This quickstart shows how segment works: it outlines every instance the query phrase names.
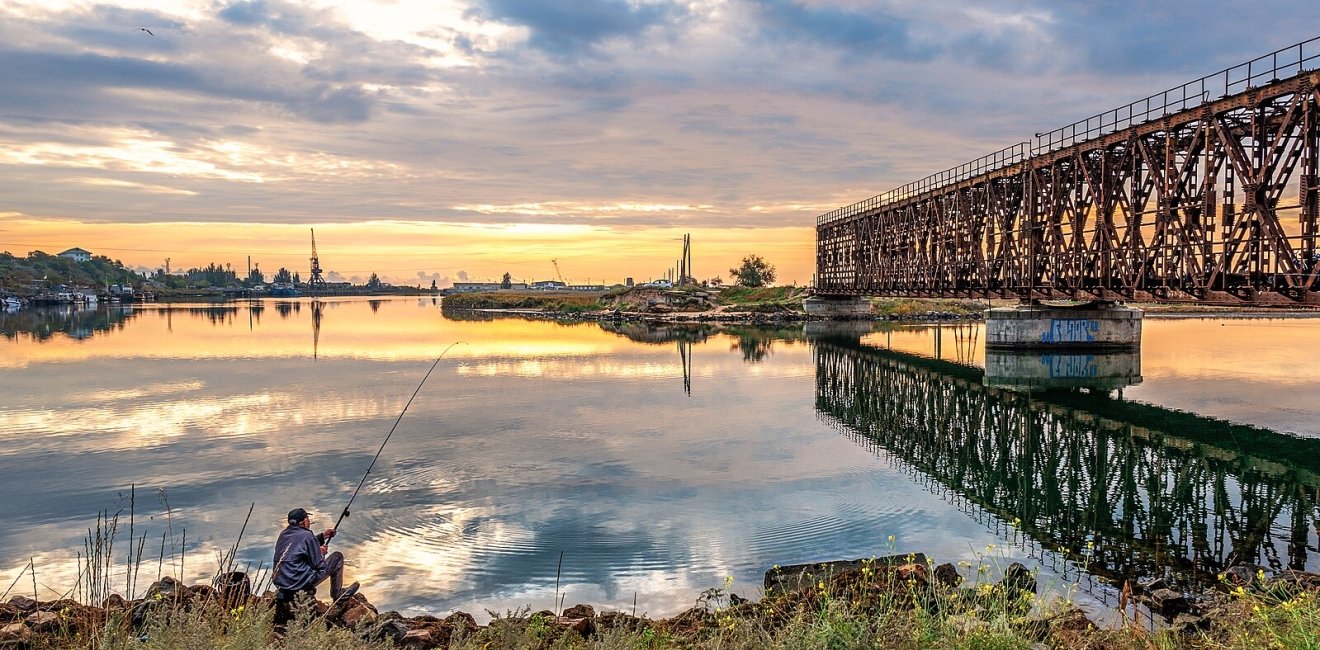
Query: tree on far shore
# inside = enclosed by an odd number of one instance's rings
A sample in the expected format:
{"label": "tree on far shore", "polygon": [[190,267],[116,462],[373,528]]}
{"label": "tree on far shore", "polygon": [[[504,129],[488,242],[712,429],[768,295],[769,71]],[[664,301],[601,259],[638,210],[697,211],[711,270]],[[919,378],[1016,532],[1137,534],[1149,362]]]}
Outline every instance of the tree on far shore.
{"label": "tree on far shore", "polygon": [[767,262],[758,255],[751,254],[744,257],[740,266],[730,269],[729,273],[738,285],[746,287],[760,287],[768,285],[775,280],[775,267]]}
{"label": "tree on far shore", "polygon": [[510,289],[512,285],[512,280],[510,272],[505,272],[502,277],[500,288],[505,289]]}

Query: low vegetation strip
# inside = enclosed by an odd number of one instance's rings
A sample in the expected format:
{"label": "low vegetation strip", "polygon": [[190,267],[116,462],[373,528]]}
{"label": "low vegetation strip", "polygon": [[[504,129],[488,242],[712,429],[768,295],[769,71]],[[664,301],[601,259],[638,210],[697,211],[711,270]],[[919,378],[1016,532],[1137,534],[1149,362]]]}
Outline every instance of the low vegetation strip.
{"label": "low vegetation strip", "polygon": [[531,293],[517,292],[483,292],[479,293],[465,293],[448,295],[443,298],[443,307],[447,309],[460,309],[473,310],[478,309],[533,310],[552,312],[574,313],[601,309],[598,294]]}
{"label": "low vegetation strip", "polygon": [[930,314],[950,315],[968,317],[980,316],[987,307],[984,301],[940,299],[897,298],[872,298],[872,311],[875,316],[899,320],[921,317]]}
{"label": "low vegetation strip", "polygon": [[732,311],[761,313],[772,312],[802,312],[802,301],[806,296],[806,289],[798,287],[778,287],[709,289],[697,287],[668,288],[635,287],[630,289],[618,289],[603,293],[579,294],[509,291],[452,294],[444,298],[444,307],[448,309],[471,310],[532,310],[550,313],[578,313],[590,311],[611,311],[664,313],[709,311],[723,306]]}
{"label": "low vegetation strip", "polygon": [[[970,567],[966,579],[952,563],[934,566],[918,553],[887,557],[773,569],[766,574],[765,597],[748,601],[732,592],[732,580],[698,594],[693,607],[668,619],[651,619],[632,612],[597,612],[589,605],[576,605],[560,612],[521,610],[495,614],[488,625],[478,625],[468,613],[406,617],[394,612],[380,612],[360,593],[333,604],[306,599],[294,605],[277,605],[269,594],[253,595],[246,573],[227,573],[215,585],[183,586],[167,576],[151,586],[142,599],[129,600],[112,593],[97,606],[66,599],[46,603],[19,595],[0,605],[0,648],[92,648],[107,650],[183,648],[340,648],[370,650],[393,648],[483,649],[488,648],[574,648],[613,649],[702,648],[735,650],[769,648],[990,648],[1137,649],[1320,648],[1320,575],[1290,570],[1267,580],[1261,571],[1243,567],[1224,573],[1222,590],[1198,599],[1161,596],[1162,588],[1135,599],[1126,587],[1119,599],[1118,627],[1100,630],[1064,595],[1038,597],[1036,576],[1021,565]],[[1136,599],[1170,617],[1157,624],[1134,606]]]}

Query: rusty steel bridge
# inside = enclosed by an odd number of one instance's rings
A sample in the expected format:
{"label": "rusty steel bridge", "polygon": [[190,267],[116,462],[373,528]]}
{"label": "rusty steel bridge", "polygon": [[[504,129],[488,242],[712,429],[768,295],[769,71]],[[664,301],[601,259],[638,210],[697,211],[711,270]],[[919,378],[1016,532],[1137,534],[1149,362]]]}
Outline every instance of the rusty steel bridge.
{"label": "rusty steel bridge", "polygon": [[1320,251],[1316,250],[1320,209],[1320,104],[1318,100],[1320,41],[1318,37],[1032,138],[971,162],[818,217],[815,293],[824,297],[887,296],[1154,301],[1320,306]]}

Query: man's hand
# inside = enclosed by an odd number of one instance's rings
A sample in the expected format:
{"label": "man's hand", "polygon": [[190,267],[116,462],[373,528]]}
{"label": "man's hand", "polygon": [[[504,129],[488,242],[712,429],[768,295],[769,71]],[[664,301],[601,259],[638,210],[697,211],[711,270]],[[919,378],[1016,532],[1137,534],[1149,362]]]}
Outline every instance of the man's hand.
{"label": "man's hand", "polygon": [[334,537],[337,531],[333,528],[327,528],[323,533],[323,539],[328,540]]}
{"label": "man's hand", "polygon": [[329,548],[325,545],[320,545],[320,550],[323,556],[327,554]]}

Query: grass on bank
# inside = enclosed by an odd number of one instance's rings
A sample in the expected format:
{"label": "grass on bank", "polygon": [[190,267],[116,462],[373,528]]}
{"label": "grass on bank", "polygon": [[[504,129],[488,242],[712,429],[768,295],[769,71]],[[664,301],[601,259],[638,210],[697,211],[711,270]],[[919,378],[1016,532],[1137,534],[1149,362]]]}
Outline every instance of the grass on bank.
{"label": "grass on bank", "polygon": [[729,287],[721,289],[708,289],[697,287],[682,287],[671,289],[660,289],[636,287],[629,289],[619,288],[600,294],[576,294],[508,291],[455,294],[444,297],[445,308],[462,310],[481,309],[535,310],[546,312],[573,313],[607,309],[622,309],[626,311],[641,311],[646,309],[657,294],[664,295],[669,305],[683,311],[702,311],[720,305],[729,305],[740,311],[765,312],[802,311],[802,301],[806,294],[804,287]]}
{"label": "grass on bank", "polygon": [[443,298],[443,307],[450,309],[461,309],[465,310],[482,309],[536,310],[565,313],[576,313],[601,309],[598,294],[524,293],[513,292],[505,293],[486,292],[484,293],[465,293],[448,295]]}
{"label": "grass on bank", "polygon": [[[1187,635],[1166,628],[1152,631],[1146,620],[1129,621],[1118,629],[1096,630],[1064,599],[1042,601],[1030,590],[1014,590],[1003,582],[981,582],[962,588],[943,586],[918,565],[866,564],[858,571],[834,575],[794,593],[734,604],[727,585],[702,592],[692,609],[665,620],[650,620],[621,614],[596,616],[594,633],[586,636],[557,623],[551,612],[531,612],[526,609],[496,615],[488,626],[453,629],[429,646],[453,650],[581,648],[631,650],[681,648],[732,650],[776,649],[927,648],[969,649],[1104,648],[1143,650],[1316,649],[1320,648],[1320,597],[1316,593],[1274,589],[1234,590],[1202,630]],[[379,638],[377,625],[363,624],[354,629],[332,626],[312,609],[302,609],[282,633],[274,633],[272,607],[263,599],[251,599],[246,605],[229,608],[213,600],[186,610],[157,609],[136,629],[123,609],[108,614],[96,630],[80,630],[72,624],[58,625],[53,632],[33,637],[29,647],[38,650],[58,648],[94,648],[98,650],[163,650],[169,648],[387,650],[393,643]]]}
{"label": "grass on bank", "polygon": [[963,316],[981,315],[986,308],[986,301],[943,299],[909,298],[871,298],[873,315],[902,319],[918,317],[929,313],[952,314]]}

